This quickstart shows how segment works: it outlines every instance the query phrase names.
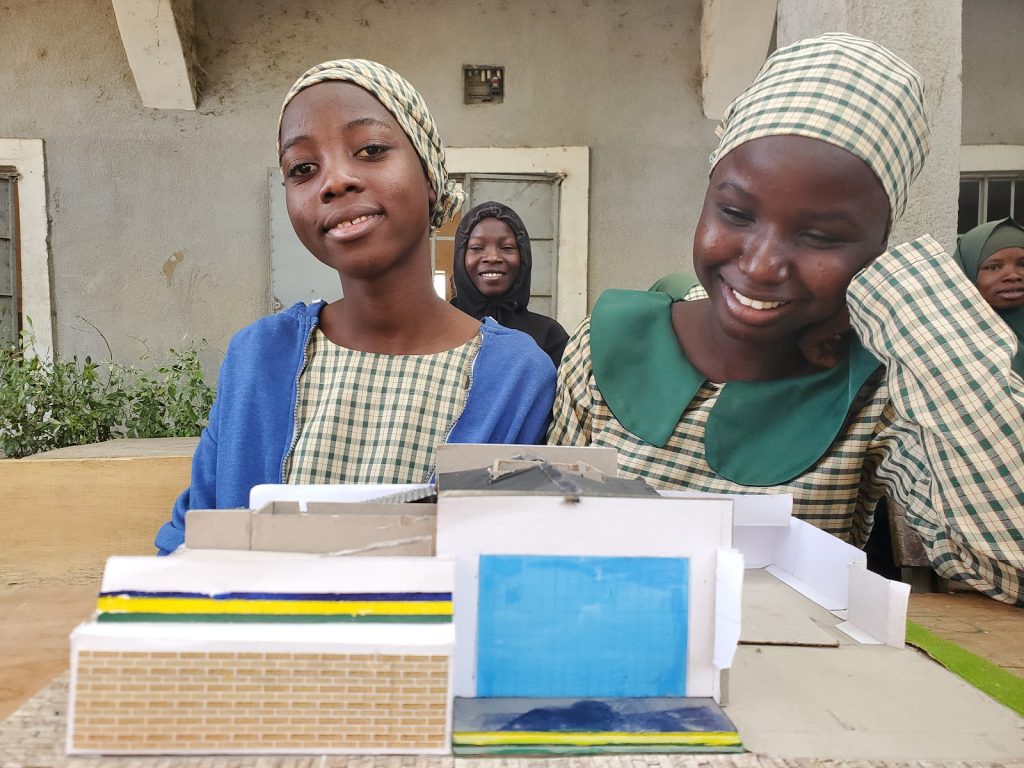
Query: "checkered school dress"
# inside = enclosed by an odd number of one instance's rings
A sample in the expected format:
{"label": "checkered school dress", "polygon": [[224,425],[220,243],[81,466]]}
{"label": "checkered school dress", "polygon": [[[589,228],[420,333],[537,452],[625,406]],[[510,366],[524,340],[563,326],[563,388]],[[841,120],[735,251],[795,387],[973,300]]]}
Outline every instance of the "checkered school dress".
{"label": "checkered school dress", "polygon": [[318,328],[310,340],[307,364],[300,378],[296,425],[298,438],[288,462],[286,475],[288,483],[425,483],[433,472],[436,446],[445,441],[464,409],[470,385],[473,365],[482,343],[480,334],[457,348],[429,355],[394,355],[357,351],[335,345]]}
{"label": "checkered school dress", "polygon": [[[704,448],[704,427],[722,386],[705,382],[686,409],[665,447],[652,446],[626,430],[616,419],[601,396],[592,373],[589,320],[585,320],[570,339],[559,371],[553,423],[547,436],[551,444],[609,446],[618,450],[621,476],[643,477],[658,488],[718,492],[793,493],[795,515],[856,545],[864,545],[878,499],[886,495],[906,508],[909,523],[920,533],[935,569],[942,577],[959,579],[1002,601],[1024,605],[1024,384],[1009,368],[1017,341],[995,313],[979,298],[959,268],[929,236],[884,254],[855,278],[848,293],[851,318],[863,344],[887,366],[866,381],[853,403],[847,424],[824,455],[811,468],[788,483],[768,488],[749,488],[724,479],[707,465]],[[793,403],[794,418],[799,418],[799,403]]]}

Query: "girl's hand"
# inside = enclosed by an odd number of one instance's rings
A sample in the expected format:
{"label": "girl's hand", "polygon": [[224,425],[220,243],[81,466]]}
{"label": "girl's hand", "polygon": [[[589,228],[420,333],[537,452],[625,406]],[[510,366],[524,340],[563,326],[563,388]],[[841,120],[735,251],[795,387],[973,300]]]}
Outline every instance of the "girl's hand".
{"label": "girl's hand", "polygon": [[806,328],[798,340],[798,344],[806,359],[812,364],[820,368],[831,368],[838,364],[846,350],[849,337],[853,332],[847,307],[845,302],[836,313],[822,321]]}

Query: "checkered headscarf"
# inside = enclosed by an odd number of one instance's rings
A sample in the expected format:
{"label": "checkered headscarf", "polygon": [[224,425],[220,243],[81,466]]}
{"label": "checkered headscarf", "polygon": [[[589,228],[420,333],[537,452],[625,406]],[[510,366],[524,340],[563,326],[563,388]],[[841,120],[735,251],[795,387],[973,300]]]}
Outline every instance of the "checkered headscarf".
{"label": "checkered headscarf", "polygon": [[445,165],[444,149],[434,121],[422,97],[407,80],[392,70],[374,61],[359,59],[343,59],[324,62],[306,71],[294,84],[285,97],[278,123],[278,149],[280,153],[280,131],[284,110],[296,94],[308,87],[326,81],[344,81],[353,83],[371,93],[394,117],[411,142],[420,159],[427,177],[438,199],[431,209],[431,227],[435,229],[452,219],[465,200],[465,194],[459,184],[449,178]]}
{"label": "checkered headscarf", "polygon": [[899,219],[906,207],[910,185],[922,169],[928,149],[929,129],[921,75],[900,58],[876,43],[846,34],[829,33],[784,47],[770,56],[752,84],[730,104],[718,129],[720,144],[710,157],[711,169],[732,149],[755,138],[777,135],[798,135],[818,139],[847,150],[864,161],[878,177],[890,201],[890,226]]}

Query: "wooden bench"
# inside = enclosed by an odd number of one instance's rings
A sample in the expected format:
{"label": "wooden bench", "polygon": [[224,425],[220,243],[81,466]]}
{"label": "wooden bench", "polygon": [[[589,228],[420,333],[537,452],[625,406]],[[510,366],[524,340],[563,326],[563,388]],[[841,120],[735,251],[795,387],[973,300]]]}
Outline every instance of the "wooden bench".
{"label": "wooden bench", "polygon": [[174,499],[188,485],[191,460],[198,438],[123,439],[51,451],[26,458],[0,460],[4,534],[0,548],[0,572],[5,586],[98,583],[106,558],[116,554],[134,555],[155,553],[152,541],[159,526],[169,518]]}

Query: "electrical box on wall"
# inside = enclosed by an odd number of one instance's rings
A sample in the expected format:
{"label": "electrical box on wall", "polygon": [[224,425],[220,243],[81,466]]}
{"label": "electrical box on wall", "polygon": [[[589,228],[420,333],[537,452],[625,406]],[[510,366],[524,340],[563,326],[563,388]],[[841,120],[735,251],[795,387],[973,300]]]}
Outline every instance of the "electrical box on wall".
{"label": "electrical box on wall", "polygon": [[504,67],[495,65],[463,65],[464,93],[464,104],[502,103],[504,95]]}

